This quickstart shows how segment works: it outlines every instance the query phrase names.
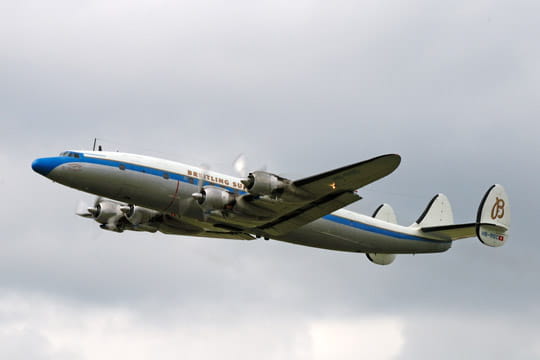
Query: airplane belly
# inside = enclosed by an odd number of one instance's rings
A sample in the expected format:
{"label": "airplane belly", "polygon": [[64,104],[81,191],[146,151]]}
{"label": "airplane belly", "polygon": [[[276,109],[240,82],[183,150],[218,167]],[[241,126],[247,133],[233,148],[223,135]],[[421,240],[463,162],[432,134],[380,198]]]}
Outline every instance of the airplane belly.
{"label": "airplane belly", "polygon": [[144,173],[127,170],[123,170],[118,167],[104,166],[96,164],[82,163],[67,163],[53,170],[49,176],[52,180],[79,190],[120,201],[150,208],[161,211],[172,211],[178,207],[177,198],[183,184],[178,181]]}
{"label": "airplane belly", "polygon": [[429,239],[417,238],[410,236],[404,236],[400,238],[399,235],[393,236],[377,233],[373,231],[363,230],[335,223],[325,219],[319,219],[296,230],[274,239],[278,240],[308,246],[333,250],[353,252],[392,253],[396,254],[403,253],[423,253],[442,252],[447,250],[451,247],[451,242],[443,242]]}

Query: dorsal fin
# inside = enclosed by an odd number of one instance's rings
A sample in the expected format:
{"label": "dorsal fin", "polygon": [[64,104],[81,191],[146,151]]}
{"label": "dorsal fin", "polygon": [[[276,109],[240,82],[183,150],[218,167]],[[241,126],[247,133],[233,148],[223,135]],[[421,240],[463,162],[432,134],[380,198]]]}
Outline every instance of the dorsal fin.
{"label": "dorsal fin", "polygon": [[372,216],[374,218],[387,222],[395,224],[397,224],[397,219],[394,211],[392,207],[388,204],[381,204],[375,211]]}

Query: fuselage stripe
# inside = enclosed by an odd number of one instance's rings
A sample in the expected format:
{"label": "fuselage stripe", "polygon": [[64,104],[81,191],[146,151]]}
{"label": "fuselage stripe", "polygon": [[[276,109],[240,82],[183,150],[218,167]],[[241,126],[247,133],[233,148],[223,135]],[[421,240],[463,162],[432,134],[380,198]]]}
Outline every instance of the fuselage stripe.
{"label": "fuselage stripe", "polygon": [[451,243],[451,241],[438,240],[420,237],[403,233],[381,228],[350,219],[331,214],[323,216],[323,219],[336,223],[354,228],[365,231],[390,237],[406,240],[410,240],[427,242],[436,243]]}
{"label": "fuselage stripe", "polygon": [[243,194],[247,192],[241,190],[206,180],[199,179],[194,177],[173,172],[168,170],[164,170],[143,165],[136,164],[120,160],[102,159],[86,156],[83,155],[79,158],[66,157],[66,162],[58,164],[59,166],[67,163],[76,162],[87,163],[107,166],[112,167],[118,167],[122,165],[125,167],[125,170],[129,170],[146,174],[162,177],[166,174],[168,175],[170,179],[179,181],[185,183],[191,184],[196,186],[201,180],[203,183],[222,188],[234,193]]}

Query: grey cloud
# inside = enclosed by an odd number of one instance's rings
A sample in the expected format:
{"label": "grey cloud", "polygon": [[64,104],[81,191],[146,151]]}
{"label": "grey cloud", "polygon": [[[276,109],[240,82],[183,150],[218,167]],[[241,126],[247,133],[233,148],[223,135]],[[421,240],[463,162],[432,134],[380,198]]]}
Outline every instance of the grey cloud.
{"label": "grey cloud", "polygon": [[[2,16],[0,40],[5,51],[0,58],[0,113],[4,138],[0,145],[3,232],[0,242],[0,289],[56,297],[57,301],[96,306],[123,305],[159,327],[181,319],[195,321],[207,318],[242,319],[256,327],[260,313],[301,320],[324,317],[390,315],[407,319],[405,358],[433,354],[418,347],[427,332],[413,323],[426,324],[425,315],[441,313],[439,320],[456,335],[459,321],[483,330],[477,319],[492,316],[500,332],[536,333],[538,292],[535,229],[538,199],[537,119],[539,46],[531,38],[537,26],[532,2],[456,3],[434,6],[428,2],[358,4],[354,2],[285,4],[217,4],[210,2],[191,4],[100,2],[11,3]],[[88,148],[96,135],[110,149],[157,155],[188,163],[210,163],[216,171],[231,172],[231,162],[239,152],[247,153],[251,165],[267,164],[269,170],[298,178],[392,151],[402,154],[403,165],[390,177],[359,191],[365,199],[350,208],[368,214],[382,201],[393,205],[402,224],[412,223],[437,191],[448,195],[459,221],[472,221],[483,192],[495,181],[505,185],[512,200],[513,228],[508,246],[490,250],[473,239],[457,242],[449,252],[435,255],[401,256],[388,268],[377,267],[358,254],[345,254],[262,241],[252,243],[139,234],[111,234],[72,214],[79,199],[89,197],[45,180],[30,170],[31,159],[71,148]],[[480,349],[461,336],[455,340],[468,349]],[[519,320],[528,324],[526,330],[513,330]],[[525,343],[524,358],[532,351],[532,340]],[[501,313],[509,313],[516,322],[505,323]]]}
{"label": "grey cloud", "polygon": [[538,357],[539,353],[538,331],[533,323],[523,321],[504,314],[488,317],[476,314],[470,314],[464,318],[460,313],[453,318],[438,314],[431,314],[430,318],[420,315],[413,321],[407,323],[404,332],[404,337],[413,341],[406,341],[401,354],[396,358],[401,359],[426,358],[434,357],[442,359],[453,359],[460,357],[503,359],[511,358],[516,359],[529,359]]}

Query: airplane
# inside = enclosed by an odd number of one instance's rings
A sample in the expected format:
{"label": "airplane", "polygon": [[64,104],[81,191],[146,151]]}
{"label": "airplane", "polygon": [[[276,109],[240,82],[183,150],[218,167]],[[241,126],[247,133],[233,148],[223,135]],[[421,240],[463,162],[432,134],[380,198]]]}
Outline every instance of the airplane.
{"label": "airplane", "polygon": [[506,243],[510,226],[510,213],[508,196],[503,186],[496,184],[490,187],[481,200],[475,222],[454,224],[452,208],[448,199],[443,193],[435,195],[417,221],[409,226],[398,225],[393,208],[387,204],[380,205],[370,217],[341,208],[361,199],[356,190],[392,173],[400,165],[401,157],[396,154],[388,154],[297,180],[292,180],[264,171],[254,171],[243,177],[235,177],[164,159],[128,153],[103,151],[100,146],[98,151],[74,150],[64,151],[57,156],[35,159],[32,164],[33,170],[53,181],[97,196],[93,206],[77,211],[77,215],[97,221],[102,229],[121,233],[126,230],[181,235],[242,240],[271,239],[324,249],[364,253],[373,264],[387,265],[393,262],[397,254],[412,254],[444,252],[450,248],[453,241],[476,236],[485,246],[498,247]]}

